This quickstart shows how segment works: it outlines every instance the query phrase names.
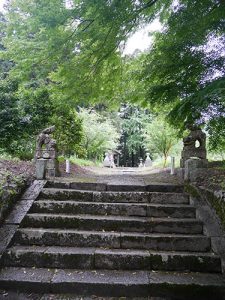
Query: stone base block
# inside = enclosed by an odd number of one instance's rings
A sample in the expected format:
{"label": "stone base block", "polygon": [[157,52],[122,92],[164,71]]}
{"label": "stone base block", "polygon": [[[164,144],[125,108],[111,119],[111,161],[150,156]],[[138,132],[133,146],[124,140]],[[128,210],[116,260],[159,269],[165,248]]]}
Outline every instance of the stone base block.
{"label": "stone base block", "polygon": [[204,159],[191,158],[186,161],[185,160],[184,176],[184,180],[190,181],[192,182],[197,180],[201,175],[201,174],[206,172],[206,169],[208,161],[205,159]]}
{"label": "stone base block", "polygon": [[36,160],[35,169],[36,175],[36,179],[39,180],[45,179],[45,174],[46,170],[47,160],[45,159],[38,159]]}

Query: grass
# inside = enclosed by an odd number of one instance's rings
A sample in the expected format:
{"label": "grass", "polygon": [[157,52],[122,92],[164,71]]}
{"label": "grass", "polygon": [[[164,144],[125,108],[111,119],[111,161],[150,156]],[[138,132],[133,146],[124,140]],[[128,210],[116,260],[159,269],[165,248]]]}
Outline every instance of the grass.
{"label": "grass", "polygon": [[[74,156],[71,156],[69,159],[71,163],[73,163],[80,166],[84,166],[85,168],[85,166],[89,167],[87,166],[94,167],[94,166],[101,167],[102,165],[103,164],[99,161],[93,161],[91,160],[78,158]],[[59,160],[60,162],[64,162],[66,159],[65,157],[61,156],[60,155]]]}
{"label": "grass", "polygon": [[6,153],[1,153],[0,151],[0,160],[6,160],[15,161],[19,161],[21,160],[17,157],[14,157]]}
{"label": "grass", "polygon": [[70,160],[71,162],[80,166],[99,166],[99,164],[94,162],[94,161],[86,159],[82,159],[74,157],[70,157]]}
{"label": "grass", "polygon": [[[163,157],[159,157],[154,160],[153,161],[153,165],[154,167],[163,168],[164,161]],[[174,156],[175,158],[175,166],[176,168],[180,167],[180,156]],[[171,159],[172,158],[168,157],[167,162],[165,167],[167,168],[171,166]]]}

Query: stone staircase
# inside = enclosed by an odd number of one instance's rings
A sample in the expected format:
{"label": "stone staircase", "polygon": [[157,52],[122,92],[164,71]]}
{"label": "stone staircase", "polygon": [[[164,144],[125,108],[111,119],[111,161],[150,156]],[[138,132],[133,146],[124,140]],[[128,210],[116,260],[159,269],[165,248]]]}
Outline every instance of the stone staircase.
{"label": "stone staircase", "polygon": [[204,234],[204,226],[201,221],[196,219],[196,209],[190,204],[189,197],[183,190],[183,186],[167,185],[159,185],[139,186],[48,182],[21,223],[1,261],[3,267],[0,273],[0,287],[4,288],[51,293],[72,293],[78,295],[87,295],[125,297],[147,297],[154,296],[169,299],[208,299],[219,300],[224,299],[225,284],[221,269],[221,259],[211,251],[211,239]]}

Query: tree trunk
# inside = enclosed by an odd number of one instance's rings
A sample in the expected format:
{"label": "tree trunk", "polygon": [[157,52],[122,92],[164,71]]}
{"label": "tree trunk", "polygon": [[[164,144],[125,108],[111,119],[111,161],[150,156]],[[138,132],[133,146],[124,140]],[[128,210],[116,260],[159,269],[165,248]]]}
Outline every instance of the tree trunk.
{"label": "tree trunk", "polygon": [[166,166],[168,155],[169,154],[164,154],[164,157],[163,168],[167,167]]}

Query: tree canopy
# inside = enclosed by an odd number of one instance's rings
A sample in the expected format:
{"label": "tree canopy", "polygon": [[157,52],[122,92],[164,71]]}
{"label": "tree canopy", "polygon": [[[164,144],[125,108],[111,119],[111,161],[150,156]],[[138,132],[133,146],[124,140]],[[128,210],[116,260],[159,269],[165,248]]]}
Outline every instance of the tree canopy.
{"label": "tree canopy", "polygon": [[[183,129],[186,124],[195,122],[199,124],[206,123],[210,130],[211,134],[213,130],[218,131],[225,137],[225,96],[224,92],[225,84],[225,55],[224,51],[225,41],[224,28],[225,6],[224,1],[214,1],[210,0],[200,1],[194,1],[180,0],[176,8],[175,6],[166,21],[164,31],[155,35],[155,42],[151,50],[145,57],[143,70],[141,76],[145,80],[146,94],[145,101],[157,107],[164,106],[169,113],[169,116],[172,123],[179,126]],[[221,125],[219,128],[215,126],[218,121]]]}
{"label": "tree canopy", "polygon": [[54,83],[52,92],[63,94],[67,101],[71,100],[81,102],[100,101],[107,94],[114,93],[119,85],[118,81],[121,71],[121,60],[120,49],[127,36],[139,23],[144,16],[144,11],[148,11],[157,0],[145,1],[138,1],[126,0],[122,1],[88,0],[81,1],[77,0],[72,1],[69,8],[63,0],[46,1],[42,0],[10,0],[8,4],[6,17],[7,23],[4,44],[7,49],[3,56],[14,61],[15,65],[13,75],[18,76],[23,83],[31,85],[35,83],[40,85],[50,81]]}
{"label": "tree canopy", "polygon": [[[22,132],[26,132],[24,124],[30,124],[32,134],[57,116],[58,107],[68,106],[68,121],[72,112],[78,106],[86,107],[98,104],[108,107],[118,106],[122,103],[136,103],[166,115],[171,124],[183,132],[187,124],[192,123],[204,125],[210,136],[211,149],[224,148],[225,132],[225,69],[224,36],[225,2],[221,0],[174,0],[70,0],[8,0],[5,15],[0,17],[1,31],[0,40],[0,67],[6,75],[0,79],[0,95],[2,99],[1,115],[5,122],[3,127],[9,131],[14,127],[22,125]],[[135,31],[149,23],[156,18],[159,18],[163,26],[162,32],[154,33],[153,45],[144,53],[124,58],[123,49],[128,38]],[[29,105],[35,106],[33,115]],[[10,116],[6,114],[7,108],[11,111]],[[42,120],[37,118],[43,114]]]}
{"label": "tree canopy", "polygon": [[94,110],[80,109],[79,116],[83,122],[83,126],[84,136],[82,140],[81,145],[84,150],[83,156],[90,159],[102,159],[105,152],[109,150],[114,150],[117,148],[118,144],[119,135],[117,130],[110,120],[109,118],[105,118]]}
{"label": "tree canopy", "polygon": [[146,130],[145,135],[145,143],[146,149],[150,152],[152,156],[162,156],[164,160],[163,165],[165,167],[167,162],[168,156],[173,154],[176,153],[177,148],[181,150],[178,144],[178,135],[177,131],[166,122],[165,121],[162,116],[156,116],[151,123],[147,124],[145,130]]}

